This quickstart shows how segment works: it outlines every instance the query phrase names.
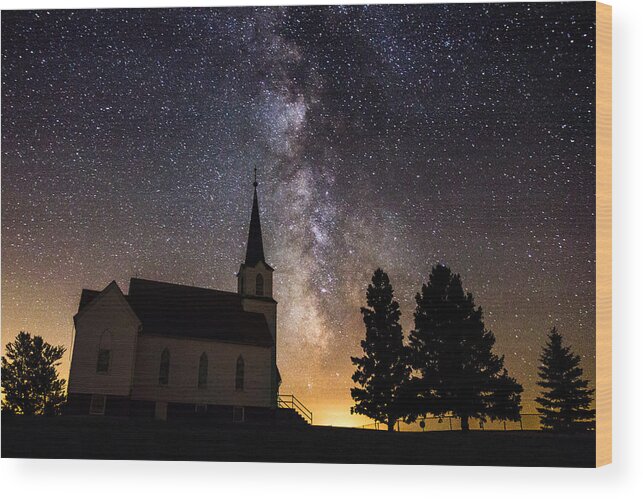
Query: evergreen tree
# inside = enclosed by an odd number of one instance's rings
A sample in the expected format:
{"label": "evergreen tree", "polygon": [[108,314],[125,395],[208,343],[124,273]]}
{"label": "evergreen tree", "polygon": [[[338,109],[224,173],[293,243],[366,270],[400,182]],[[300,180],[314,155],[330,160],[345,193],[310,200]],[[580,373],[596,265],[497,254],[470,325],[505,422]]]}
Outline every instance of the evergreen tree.
{"label": "evergreen tree", "polygon": [[2,410],[7,413],[27,415],[53,415],[59,413],[65,398],[64,389],[66,381],[58,379],[56,368],[65,351],[64,347],[50,345],[39,336],[32,337],[29,333],[21,331],[14,340],[6,345],[6,356],[2,356],[1,362],[2,370],[2,389],[4,397]]}
{"label": "evergreen tree", "polygon": [[544,389],[541,397],[536,398],[536,402],[540,405],[537,409],[541,416],[541,422],[544,429],[559,432],[570,432],[590,430],[595,429],[595,410],[589,408],[593,399],[594,390],[588,388],[588,381],[581,378],[583,371],[580,367],[580,356],[574,354],[569,346],[562,346],[562,337],[554,327],[548,335],[548,340],[540,358],[539,376],[541,380],[537,384]]}
{"label": "evergreen tree", "polygon": [[392,287],[388,275],[379,267],[374,273],[366,294],[368,308],[361,308],[367,336],[360,342],[364,352],[364,357],[350,357],[357,368],[352,378],[359,386],[351,389],[351,394],[356,404],[351,409],[352,413],[361,414],[388,425],[388,431],[393,431],[397,419],[403,415],[399,400],[400,390],[409,372],[406,361],[402,329],[399,323],[400,311],[398,302],[394,300]]}
{"label": "evergreen tree", "polygon": [[518,420],[519,416],[522,386],[509,376],[504,366],[504,357],[499,357],[492,352],[495,341],[493,333],[485,329],[481,307],[476,308],[471,293],[465,294],[460,277],[445,266],[438,265],[433,268],[428,282],[416,296],[415,327],[409,336],[410,362],[415,372],[408,389],[416,395],[409,415],[410,420],[429,413],[439,416],[451,414],[461,419],[461,428],[465,431],[469,429],[468,418],[477,418],[481,420]]}

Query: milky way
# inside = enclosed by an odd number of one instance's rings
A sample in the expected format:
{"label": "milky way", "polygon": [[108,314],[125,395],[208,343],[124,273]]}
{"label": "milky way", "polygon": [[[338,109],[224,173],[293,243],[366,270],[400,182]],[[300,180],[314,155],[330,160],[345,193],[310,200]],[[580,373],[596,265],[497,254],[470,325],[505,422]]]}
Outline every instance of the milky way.
{"label": "milky way", "polygon": [[252,168],[258,167],[260,203],[267,259],[276,269],[275,295],[279,303],[278,360],[286,392],[295,392],[319,417],[319,423],[349,424],[351,356],[358,353],[363,330],[359,310],[371,272],[379,265],[389,273],[402,308],[405,333],[412,327],[414,296],[436,262],[450,265],[481,305],[511,374],[525,385],[525,410],[532,410],[539,351],[547,332],[554,324],[581,355],[587,376],[594,378],[595,155],[594,140],[594,3],[508,4],[2,12],[2,345],[23,329],[69,347],[73,316],[82,286],[100,290],[114,278],[126,292],[130,275],[234,291],[236,270],[244,255],[252,192]]}

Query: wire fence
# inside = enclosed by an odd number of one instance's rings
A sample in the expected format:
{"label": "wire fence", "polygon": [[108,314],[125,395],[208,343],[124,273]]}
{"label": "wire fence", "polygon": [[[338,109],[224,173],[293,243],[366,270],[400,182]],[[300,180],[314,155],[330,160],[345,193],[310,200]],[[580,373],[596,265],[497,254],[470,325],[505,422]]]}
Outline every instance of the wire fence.
{"label": "wire fence", "polygon": [[[472,431],[508,431],[537,430],[541,430],[540,414],[536,413],[522,413],[518,421],[501,420],[484,422],[478,419],[472,418],[469,419],[469,429]],[[430,417],[420,418],[412,423],[406,423],[402,421],[397,421],[395,425],[395,430],[402,432],[448,431],[461,430],[461,422],[460,418],[454,416]],[[362,429],[379,430],[387,430],[388,426],[385,423],[375,422],[357,427]]]}

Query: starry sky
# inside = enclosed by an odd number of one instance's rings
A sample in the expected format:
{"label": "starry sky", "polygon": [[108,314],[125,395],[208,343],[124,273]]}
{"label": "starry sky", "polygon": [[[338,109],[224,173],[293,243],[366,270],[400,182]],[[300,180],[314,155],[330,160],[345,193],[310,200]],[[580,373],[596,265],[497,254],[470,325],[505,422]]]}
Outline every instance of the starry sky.
{"label": "starry sky", "polygon": [[[357,425],[367,421],[350,414],[351,356],[359,353],[364,330],[359,311],[372,271],[380,265],[389,273],[401,308],[405,335],[413,326],[414,296],[438,261],[458,272],[484,312],[485,324],[496,334],[496,352],[505,355],[508,371],[524,385],[523,411],[533,412],[539,351],[554,324],[582,358],[586,376],[595,381],[595,144],[594,3],[559,3],[99,10],[3,11],[2,22],[2,345],[24,329],[57,344],[71,345],[72,321],[82,287],[102,289],[114,278],[125,292],[130,276],[236,291],[235,273],[244,256],[252,198],[252,169],[257,167],[266,260],[274,267],[279,322],[278,359],[285,393],[294,393],[313,411],[318,424]],[[60,368],[68,373],[69,352]]]}

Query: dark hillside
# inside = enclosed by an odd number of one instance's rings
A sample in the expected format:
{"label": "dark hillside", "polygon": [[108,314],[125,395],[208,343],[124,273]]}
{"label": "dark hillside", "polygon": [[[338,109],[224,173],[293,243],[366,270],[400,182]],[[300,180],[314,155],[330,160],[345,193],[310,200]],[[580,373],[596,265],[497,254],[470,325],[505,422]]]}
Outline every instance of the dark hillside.
{"label": "dark hillside", "polygon": [[212,427],[199,422],[167,422],[81,417],[38,418],[2,417],[2,458],[30,458],[228,461],[400,464],[528,466],[593,467],[595,460],[595,440],[593,432],[583,435],[556,435],[533,431],[481,431],[464,434],[460,432],[392,433],[380,431],[327,427],[309,427],[294,429],[238,425]]}

